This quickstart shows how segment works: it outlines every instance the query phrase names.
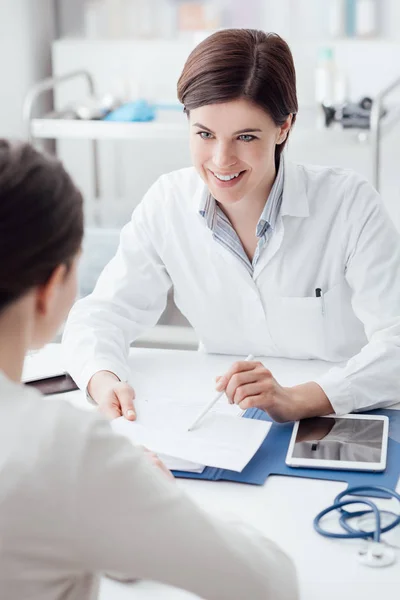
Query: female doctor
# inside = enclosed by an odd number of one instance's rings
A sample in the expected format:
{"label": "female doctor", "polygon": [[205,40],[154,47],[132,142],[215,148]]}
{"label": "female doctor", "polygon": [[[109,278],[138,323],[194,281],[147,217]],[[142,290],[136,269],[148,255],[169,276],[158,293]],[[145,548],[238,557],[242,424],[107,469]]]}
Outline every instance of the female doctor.
{"label": "female doctor", "polygon": [[110,418],[123,414],[134,420],[134,391],[129,382],[127,359],[129,344],[145,330],[155,325],[165,306],[168,291],[173,284],[175,303],[193,326],[206,352],[344,361],[316,380],[284,388],[261,362],[238,361],[218,379],[217,390],[225,389],[229,401],[241,406],[264,408],[277,422],[332,413],[342,413],[391,404],[399,399],[400,331],[400,240],[374,189],[357,174],[344,169],[292,164],[283,152],[297,113],[295,70],[289,46],[277,35],[245,29],[218,31],[197,46],[189,56],[178,83],[178,96],[188,117],[193,166],[162,176],[150,189],[122,231],[118,251],[102,273],[93,293],[76,304],[70,315],[63,340],[71,374]]}

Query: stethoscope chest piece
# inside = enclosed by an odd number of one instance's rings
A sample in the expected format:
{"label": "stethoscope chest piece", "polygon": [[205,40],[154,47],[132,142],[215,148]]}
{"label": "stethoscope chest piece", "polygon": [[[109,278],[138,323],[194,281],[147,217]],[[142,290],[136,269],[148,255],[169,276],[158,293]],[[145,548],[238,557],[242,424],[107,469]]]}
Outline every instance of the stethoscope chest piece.
{"label": "stethoscope chest piece", "polygon": [[395,554],[392,548],[386,546],[382,543],[379,542],[369,541],[359,550],[358,555],[359,562],[367,566],[377,568],[391,566],[396,560]]}

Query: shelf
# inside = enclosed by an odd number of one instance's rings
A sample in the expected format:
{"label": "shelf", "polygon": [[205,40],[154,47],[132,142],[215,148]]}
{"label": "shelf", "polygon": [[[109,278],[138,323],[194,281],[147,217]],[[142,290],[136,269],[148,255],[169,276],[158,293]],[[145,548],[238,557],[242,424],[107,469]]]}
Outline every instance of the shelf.
{"label": "shelf", "polygon": [[[186,116],[175,111],[160,111],[158,119],[148,122],[126,122],[90,121],[67,119],[48,118],[48,117],[32,119],[31,124],[31,134],[33,138],[48,139],[115,140],[187,140],[189,131]],[[299,110],[298,118],[291,136],[298,138],[311,135],[316,139],[326,140],[332,143],[336,141],[341,143],[345,140],[350,143],[366,143],[369,139],[369,130],[359,129],[343,129],[340,125],[336,124],[330,128],[317,127],[317,110],[304,108]],[[386,135],[400,119],[400,110],[399,105],[391,106],[388,114],[382,121],[382,134]]]}
{"label": "shelf", "polygon": [[69,139],[124,140],[133,139],[137,140],[152,139],[186,139],[188,135],[188,127],[185,116],[179,113],[165,115],[151,122],[121,122],[99,121],[88,121],[68,119],[45,118],[39,118],[31,120],[31,135],[36,138],[55,139]]}
{"label": "shelf", "polygon": [[[188,124],[184,115],[176,112],[161,116],[152,122],[127,122],[89,121],[68,119],[46,118],[36,118],[31,121],[31,135],[36,138],[59,139],[123,140],[167,139],[182,140],[188,139]],[[356,137],[359,130],[343,130],[339,127],[317,129],[316,124],[316,110],[302,110],[293,132],[296,136],[303,134],[334,138],[343,139],[343,136]]]}

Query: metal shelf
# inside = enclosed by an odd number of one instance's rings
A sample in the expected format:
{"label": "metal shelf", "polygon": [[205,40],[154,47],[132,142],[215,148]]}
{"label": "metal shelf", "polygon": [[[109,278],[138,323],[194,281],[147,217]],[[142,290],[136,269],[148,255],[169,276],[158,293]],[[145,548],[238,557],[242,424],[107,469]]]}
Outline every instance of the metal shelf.
{"label": "metal shelf", "polygon": [[100,121],[88,121],[69,119],[50,118],[46,115],[42,118],[35,118],[30,121],[29,129],[31,138],[50,139],[78,139],[101,140],[133,140],[156,139],[185,139],[188,135],[188,128],[185,116],[179,113],[165,114],[170,111],[160,111],[156,120],[149,122],[122,122]]}
{"label": "metal shelf", "polygon": [[[133,122],[85,121],[80,120],[51,118],[50,114],[42,118],[33,118],[33,108],[37,99],[44,93],[54,89],[65,82],[78,78],[85,79],[90,95],[94,95],[94,83],[91,74],[85,70],[79,70],[59,77],[49,78],[35,85],[28,93],[24,102],[23,113],[28,138],[32,141],[36,139],[82,139],[91,140],[93,149],[93,172],[95,192],[95,198],[99,198],[99,174],[97,141],[102,140],[185,139],[189,135],[185,115],[174,111],[160,111],[157,120],[145,123]],[[379,192],[381,145],[381,138],[388,131],[400,120],[399,109],[391,112],[390,118],[384,118],[382,112],[382,101],[396,89],[400,87],[400,78],[398,78],[376,96],[373,102],[371,116],[371,127],[369,131],[361,130],[351,130],[345,131],[337,129],[321,131],[317,131],[314,126],[309,127],[307,115],[300,115],[300,124],[296,123],[295,130],[295,135],[302,133],[308,136],[324,136],[330,144],[343,139],[344,134],[348,140],[369,142],[373,164],[373,173],[372,182]]]}
{"label": "metal shelf", "polygon": [[93,78],[89,71],[82,69],[57,77],[48,78],[38,83],[30,89],[25,99],[23,107],[23,118],[25,125],[27,138],[32,142],[42,139],[78,139],[91,141],[92,149],[92,167],[94,186],[94,199],[100,199],[98,148],[98,140],[106,140],[183,139],[188,136],[188,128],[185,115],[179,112],[166,110],[159,111],[157,120],[146,122],[122,122],[100,121],[87,121],[71,119],[59,119],[55,113],[40,118],[34,117],[34,107],[39,97],[67,82],[76,79],[83,79],[87,86],[90,97],[95,95],[95,88]]}
{"label": "metal shelf", "polygon": [[59,77],[54,77],[43,80],[30,89],[25,99],[23,109],[23,117],[28,138],[32,140],[36,138],[45,139],[89,139],[93,140],[108,139],[167,139],[187,136],[187,129],[186,118],[183,112],[172,110],[158,110],[157,119],[149,122],[121,122],[69,119],[57,118],[56,112],[39,118],[33,116],[34,107],[37,100],[40,96],[73,79],[84,79],[87,85],[89,93],[92,97],[95,92],[94,82],[90,73],[85,70],[78,70]]}

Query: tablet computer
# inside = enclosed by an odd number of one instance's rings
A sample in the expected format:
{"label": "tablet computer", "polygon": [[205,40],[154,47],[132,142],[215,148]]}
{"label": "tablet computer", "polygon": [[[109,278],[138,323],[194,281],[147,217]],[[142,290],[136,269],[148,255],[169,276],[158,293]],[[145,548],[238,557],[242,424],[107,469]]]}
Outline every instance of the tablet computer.
{"label": "tablet computer", "polygon": [[384,416],[360,414],[350,414],[341,416],[332,415],[301,420],[295,423],[292,434],[286,458],[286,464],[292,467],[298,467],[328,469],[370,471],[383,471],[386,467],[389,422],[388,417]]}
{"label": "tablet computer", "polygon": [[67,392],[74,391],[79,389],[76,383],[68,373],[63,373],[61,374],[34,380],[26,381],[25,385],[35,388],[44,395],[50,395]]}

